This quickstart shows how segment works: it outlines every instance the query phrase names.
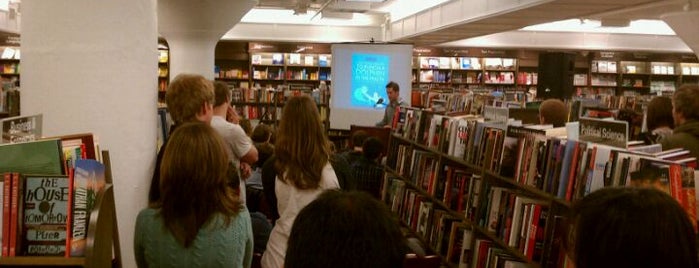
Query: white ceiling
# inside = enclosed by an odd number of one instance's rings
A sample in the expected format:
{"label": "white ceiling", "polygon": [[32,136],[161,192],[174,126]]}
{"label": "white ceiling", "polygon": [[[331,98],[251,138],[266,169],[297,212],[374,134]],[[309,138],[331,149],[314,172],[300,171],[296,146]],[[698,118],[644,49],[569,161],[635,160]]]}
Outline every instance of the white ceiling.
{"label": "white ceiling", "polygon": [[[573,18],[601,20],[605,22],[612,19],[616,22],[622,22],[626,20],[651,19],[659,19],[660,15],[670,12],[680,11],[684,8],[699,8],[699,0],[550,0],[527,8],[471,19],[450,25],[397,38],[389,41],[413,43],[417,45],[433,45],[492,34],[516,30],[531,25]],[[416,6],[416,3],[437,2],[422,0],[388,0],[382,3],[366,3],[348,2],[344,0],[259,0],[257,8],[295,9],[304,8],[308,13],[314,15],[319,10],[341,12],[357,12],[369,16],[380,16],[386,14],[388,8],[392,6]],[[402,20],[404,16],[410,15],[403,11],[399,19],[395,11],[391,11],[391,23]],[[381,23],[381,19],[375,19],[377,28]],[[449,2],[454,2],[459,0],[447,1],[443,0],[438,3]],[[427,6],[428,10],[438,8]],[[413,13],[426,11],[413,10]]]}

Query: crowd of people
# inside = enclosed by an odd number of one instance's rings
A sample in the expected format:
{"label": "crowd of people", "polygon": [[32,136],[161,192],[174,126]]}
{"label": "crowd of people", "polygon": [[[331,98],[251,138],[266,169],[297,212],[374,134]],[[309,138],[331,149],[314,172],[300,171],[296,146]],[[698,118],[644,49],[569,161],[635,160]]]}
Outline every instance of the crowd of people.
{"label": "crowd of people", "polygon": [[[380,200],[384,143],[363,131],[355,131],[351,138],[351,148],[344,152],[335,152],[326,136],[316,104],[310,96],[294,96],[286,100],[278,127],[260,124],[246,131],[231,104],[231,92],[226,84],[210,81],[199,75],[179,74],[169,85],[166,96],[169,111],[175,123],[168,139],[159,152],[149,194],[149,205],[139,213],[134,234],[134,250],[138,267],[251,267],[256,255],[262,268],[331,267],[402,267],[409,248],[396,217]],[[592,193],[574,205],[570,218],[571,236],[567,243],[568,253],[578,268],[595,267],[697,267],[696,232],[681,206],[669,195],[649,187],[607,188]],[[685,147],[696,157],[699,150],[699,95],[699,86],[681,86],[672,99],[658,97],[651,102],[648,113],[648,124],[653,142],[663,143],[663,148]],[[558,126],[563,123],[559,112],[545,111],[565,109],[558,101],[545,101],[541,107],[540,122]],[[386,87],[391,104],[398,104],[398,85],[390,82]],[[392,114],[388,112],[377,126],[389,128]]]}

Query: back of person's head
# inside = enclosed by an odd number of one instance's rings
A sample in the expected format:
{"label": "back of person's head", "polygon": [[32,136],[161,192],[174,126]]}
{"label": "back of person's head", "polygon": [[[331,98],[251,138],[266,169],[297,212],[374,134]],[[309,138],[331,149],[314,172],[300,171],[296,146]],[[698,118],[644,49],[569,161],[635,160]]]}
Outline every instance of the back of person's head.
{"label": "back of person's head", "polygon": [[657,96],[652,99],[649,103],[647,109],[646,123],[649,131],[655,130],[656,128],[663,127],[668,127],[672,129],[674,128],[674,121],[672,113],[672,102],[671,98],[664,96]]}
{"label": "back of person's head", "polygon": [[285,263],[285,268],[319,268],[323,267],[344,268],[356,267],[369,268],[395,268],[402,267],[407,250],[406,241],[400,230],[399,225],[385,205],[364,192],[343,192],[330,190],[323,193],[316,199],[301,210],[295,220],[289,237]]}
{"label": "back of person's head", "polygon": [[369,135],[366,131],[362,130],[356,130],[358,131],[354,131],[351,136],[352,146],[355,147],[361,147],[366,139],[370,136]]}
{"label": "back of person's head", "polygon": [[375,137],[368,137],[364,142],[362,146],[363,150],[363,154],[365,158],[372,160],[374,160],[378,159],[381,155],[384,148],[383,142],[377,138]]}
{"label": "back of person's head", "polygon": [[275,148],[276,161],[275,168],[277,174],[284,174],[282,181],[301,189],[313,189],[318,187],[321,177],[322,170],[327,163],[331,154],[330,143],[327,138],[324,129],[316,104],[308,95],[291,97],[285,104],[277,133]]}
{"label": "back of person's head", "polygon": [[229,184],[229,180],[227,176],[228,166],[227,157],[222,139],[208,124],[201,122],[188,122],[179,126],[170,137],[163,156],[160,171],[160,179],[161,202],[155,206],[161,208],[160,212],[166,227],[172,232],[177,241],[185,247],[190,246],[197,234],[199,229],[216,213],[232,216],[236,215],[240,208],[240,203]]}
{"label": "back of person's head", "polygon": [[239,120],[239,124],[242,129],[243,129],[247,136],[250,136],[252,133],[252,124],[250,120],[246,118],[242,118]]}
{"label": "back of person's head", "polygon": [[539,115],[541,120],[541,124],[550,124],[556,127],[560,127],[564,126],[567,121],[568,112],[565,104],[561,100],[557,99],[547,99],[541,103],[539,110]]}
{"label": "back of person's head", "polygon": [[394,82],[395,81],[391,81],[384,87],[389,88],[391,88],[393,91],[398,92],[400,91],[400,87],[399,87],[398,83]]}
{"label": "back of person's head", "polygon": [[273,145],[269,143],[255,143],[255,146],[258,152],[258,160],[256,164],[257,167],[261,167],[274,153],[274,145]]}
{"label": "back of person's head", "polygon": [[264,143],[268,142],[271,138],[272,134],[272,129],[269,125],[261,123],[260,122],[253,130],[251,136],[252,141],[258,143]]}
{"label": "back of person's head", "polygon": [[232,93],[231,90],[228,85],[224,82],[218,81],[214,81],[214,87],[215,99],[214,106],[217,107],[230,102]]}
{"label": "back of person's head", "polygon": [[696,234],[687,214],[675,199],[661,191],[651,188],[625,187],[627,188],[604,188],[594,192],[585,197],[573,207],[574,236],[572,246],[572,257],[577,268],[611,267],[620,268],[628,268],[643,267],[647,268],[680,267],[694,268],[699,267],[697,260]]}
{"label": "back of person's head", "polygon": [[166,101],[170,115],[177,124],[197,120],[197,115],[202,109],[203,105],[208,104],[214,105],[214,91],[212,82],[200,75],[190,74],[178,74],[169,85],[166,94]]}
{"label": "back of person's head", "polygon": [[699,120],[699,109],[696,108],[699,107],[699,84],[684,84],[675,92],[673,97],[674,105],[674,109],[675,113],[679,113],[687,120]]}

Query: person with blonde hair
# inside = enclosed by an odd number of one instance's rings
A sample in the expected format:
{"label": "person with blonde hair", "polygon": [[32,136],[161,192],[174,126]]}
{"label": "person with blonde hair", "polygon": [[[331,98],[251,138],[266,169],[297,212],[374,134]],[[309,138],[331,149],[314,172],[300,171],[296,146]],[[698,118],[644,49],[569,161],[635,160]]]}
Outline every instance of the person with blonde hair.
{"label": "person with blonde hair", "polygon": [[[175,124],[169,129],[172,134],[179,125],[188,122],[203,122],[207,123],[211,122],[213,116],[214,94],[214,88],[212,82],[200,75],[194,74],[178,74],[172,81],[168,87],[165,97],[168,111]],[[157,202],[160,198],[160,165],[163,154],[169,142],[169,138],[163,145],[158,153],[155,166],[148,197],[149,203]]]}
{"label": "person with blonde hair", "polygon": [[274,171],[276,175],[273,188],[276,194],[276,206],[278,210],[279,216],[271,233],[261,263],[263,268],[278,268],[283,267],[289,234],[295,218],[299,211],[316,198],[324,190],[341,188],[338,177],[330,161],[331,152],[330,143],[326,136],[316,104],[310,97],[305,95],[292,97],[287,101],[283,109],[275,145],[275,158],[267,161],[273,161]]}
{"label": "person with blonde hair", "polygon": [[208,124],[201,122],[188,122],[179,126],[169,139],[169,144],[164,153],[160,170],[161,178],[159,186],[161,194],[160,199],[138,213],[134,235],[134,252],[138,267],[250,267],[252,260],[253,241],[250,215],[228,179],[228,165],[222,139]]}

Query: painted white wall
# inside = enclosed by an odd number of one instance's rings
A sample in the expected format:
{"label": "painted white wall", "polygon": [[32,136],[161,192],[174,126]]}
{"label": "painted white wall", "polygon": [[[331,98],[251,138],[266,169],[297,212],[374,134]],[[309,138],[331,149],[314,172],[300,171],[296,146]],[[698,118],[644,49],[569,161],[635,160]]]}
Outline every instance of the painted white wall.
{"label": "painted white wall", "polygon": [[135,267],[133,252],[133,233],[137,212],[147,204],[147,193],[152,174],[156,151],[157,57],[156,0],[135,1],[107,0],[96,2],[92,0],[22,0],[22,89],[21,107],[23,115],[43,113],[44,135],[48,136],[87,132],[92,132],[99,137],[100,146],[111,153],[117,216],[124,267]]}
{"label": "painted white wall", "polygon": [[336,42],[356,42],[369,41],[372,37],[376,41],[383,41],[383,31],[381,27],[358,26],[329,26],[307,25],[285,24],[269,24],[247,23],[240,23],[236,25],[222,37],[222,40],[267,40],[329,43]]}
{"label": "painted white wall", "polygon": [[214,63],[215,47],[221,36],[240,20],[257,2],[253,0],[232,0],[202,1],[180,0],[158,0],[158,31],[167,40],[170,51],[170,73],[172,78],[181,73],[191,73],[200,74],[209,79],[214,79]]}

